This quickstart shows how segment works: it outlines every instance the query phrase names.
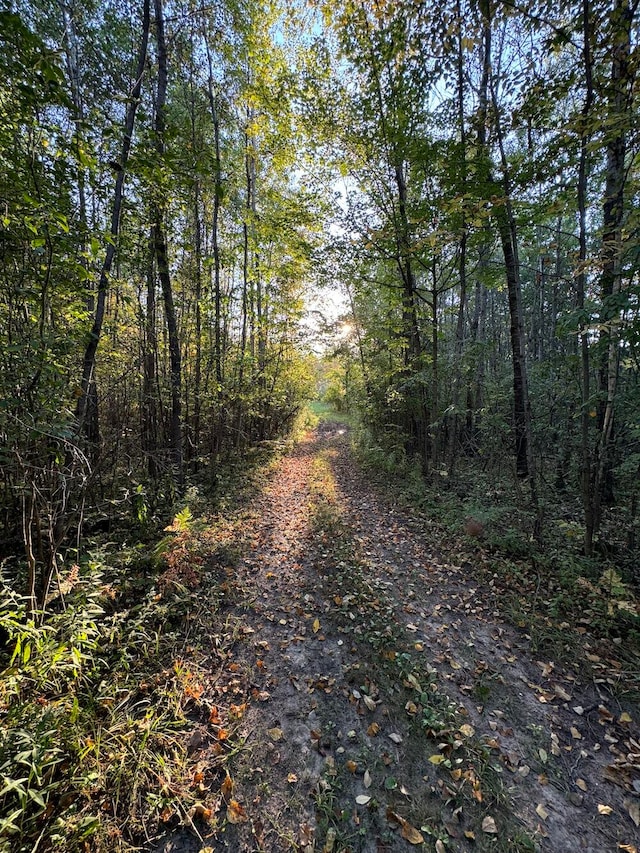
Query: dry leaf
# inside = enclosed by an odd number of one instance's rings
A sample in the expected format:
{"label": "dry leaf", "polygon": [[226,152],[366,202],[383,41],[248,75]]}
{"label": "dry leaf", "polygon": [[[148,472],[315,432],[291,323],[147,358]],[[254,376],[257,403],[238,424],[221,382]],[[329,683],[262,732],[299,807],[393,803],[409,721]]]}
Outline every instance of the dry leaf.
{"label": "dry leaf", "polygon": [[298,778],[296,774],[294,773],[289,773],[287,777],[287,779],[288,783],[293,784],[298,782]]}
{"label": "dry leaf", "polygon": [[240,824],[248,821],[248,817],[243,806],[235,800],[232,799],[227,808],[226,817],[230,824]]}
{"label": "dry leaf", "polygon": [[401,743],[403,739],[401,735],[397,733],[393,732],[388,735],[388,736],[395,744],[399,744]]}
{"label": "dry leaf", "polygon": [[542,804],[538,804],[536,808],[536,812],[541,819],[545,820],[549,817],[549,813],[546,809]]}
{"label": "dry leaf", "polygon": [[227,774],[221,786],[221,793],[226,802],[230,798],[233,790],[233,781],[230,775]]}
{"label": "dry leaf", "polygon": [[401,834],[403,838],[413,845],[423,844],[424,839],[421,833],[407,821],[402,818],[400,822],[401,828]]}
{"label": "dry leaf", "polygon": [[587,784],[584,779],[580,778],[579,778],[577,779],[576,780],[576,784],[580,789],[581,790],[585,792],[588,790],[587,785]]}
{"label": "dry leaf", "polygon": [[613,811],[612,807],[607,805],[602,804],[598,804],[597,809],[598,809],[598,813],[602,815],[610,815]]}
{"label": "dry leaf", "polygon": [[369,711],[375,711],[376,707],[376,703],[371,697],[367,695],[363,695],[363,701]]}
{"label": "dry leaf", "polygon": [[564,701],[570,701],[572,697],[561,685],[555,684],[553,686],[555,694]]}
{"label": "dry leaf", "polygon": [[490,816],[486,816],[482,822],[482,829],[484,833],[491,834],[497,834],[498,830],[494,818]]}
{"label": "dry leaf", "polygon": [[475,729],[471,725],[467,724],[462,724],[459,729],[460,733],[465,737],[472,737],[475,733]]}
{"label": "dry leaf", "polygon": [[446,853],[446,851],[445,847],[443,843],[440,839],[437,839],[435,847],[436,853]]}
{"label": "dry leaf", "polygon": [[213,814],[212,810],[201,803],[196,803],[194,810],[194,815],[199,818],[207,822],[211,819]]}
{"label": "dry leaf", "polygon": [[640,804],[637,800],[633,800],[625,799],[624,805],[636,827],[640,826]]}
{"label": "dry leaf", "polygon": [[356,798],[356,803],[359,805],[367,805],[371,800],[371,796],[367,795],[358,795]]}
{"label": "dry leaf", "polygon": [[435,754],[431,756],[428,758],[429,762],[435,765],[438,765],[445,761],[445,757],[441,754]]}
{"label": "dry leaf", "polygon": [[631,723],[632,719],[628,712],[624,712],[620,715],[619,719],[619,723]]}
{"label": "dry leaf", "polygon": [[320,622],[318,618],[316,618],[312,624],[313,632],[316,633],[320,630]]}
{"label": "dry leaf", "polygon": [[273,742],[277,742],[283,739],[283,731],[279,728],[275,727],[267,730],[267,733]]}
{"label": "dry leaf", "polygon": [[380,732],[380,727],[378,723],[372,722],[367,729],[367,733],[370,737],[374,737]]}
{"label": "dry leaf", "polygon": [[348,771],[353,774],[356,772],[357,768],[357,764],[356,762],[352,760],[348,760],[345,765]]}
{"label": "dry leaf", "polygon": [[571,734],[574,739],[582,739],[582,735],[576,727],[571,727],[570,730]]}
{"label": "dry leaf", "polygon": [[372,782],[372,778],[369,771],[365,770],[363,781],[364,785],[367,789],[371,786]]}

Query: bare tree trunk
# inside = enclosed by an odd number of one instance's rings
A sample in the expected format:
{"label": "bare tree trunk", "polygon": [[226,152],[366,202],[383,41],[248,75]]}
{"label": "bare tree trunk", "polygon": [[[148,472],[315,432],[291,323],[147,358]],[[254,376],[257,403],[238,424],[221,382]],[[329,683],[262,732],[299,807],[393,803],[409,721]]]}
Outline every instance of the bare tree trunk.
{"label": "bare tree trunk", "polygon": [[[165,310],[169,347],[172,401],[170,434],[174,475],[177,487],[181,490],[184,483],[182,437],[182,383],[181,354],[176,314],[171,281],[166,238],[164,228],[164,204],[157,201],[153,205],[153,225],[155,254]],[[167,57],[162,0],[154,0],[157,50],[158,56],[158,72],[155,119],[154,123],[156,152],[160,164],[164,156],[165,146],[164,140],[167,81]]]}
{"label": "bare tree trunk", "polygon": [[134,83],[126,113],[124,131],[112,206],[110,229],[110,238],[108,242],[98,285],[94,318],[83,360],[80,395],[77,402],[76,415],[80,429],[95,448],[99,446],[99,426],[95,374],[96,356],[103,325],[109,281],[119,233],[125,174],[131,146],[136,114],[140,99],[141,89],[146,60],[150,25],[150,0],[144,0],[143,7],[142,30],[138,54]]}
{"label": "bare tree trunk", "polygon": [[589,342],[588,337],[589,320],[583,316],[585,309],[587,243],[587,169],[589,136],[588,125],[594,96],[592,73],[590,12],[590,0],[583,0],[583,61],[585,72],[586,93],[581,115],[581,136],[577,191],[579,226],[579,246],[578,269],[576,277],[576,306],[580,315],[580,336],[581,438],[581,487],[585,518],[585,552],[589,557],[592,553],[595,521],[592,485],[592,453],[590,443],[590,399],[591,395]]}
{"label": "bare tree trunk", "polygon": [[608,116],[611,133],[607,141],[606,178],[603,205],[603,234],[601,254],[602,270],[600,281],[602,309],[601,320],[599,379],[601,401],[598,412],[599,438],[596,448],[593,471],[593,528],[592,537],[597,535],[601,522],[602,502],[613,500],[612,452],[616,395],[619,370],[619,323],[620,309],[616,299],[621,289],[621,275],[622,229],[624,213],[624,200],[627,175],[626,167],[627,133],[634,77],[631,55],[631,27],[633,16],[628,0],[616,0],[610,17],[612,62],[610,83],[607,88]]}

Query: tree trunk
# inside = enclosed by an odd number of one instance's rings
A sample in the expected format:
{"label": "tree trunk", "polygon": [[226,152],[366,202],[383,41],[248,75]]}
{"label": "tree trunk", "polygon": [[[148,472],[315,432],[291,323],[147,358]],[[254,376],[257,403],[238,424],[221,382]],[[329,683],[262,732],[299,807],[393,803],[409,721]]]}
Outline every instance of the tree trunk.
{"label": "tree trunk", "polygon": [[80,430],[97,451],[99,444],[99,428],[97,398],[97,389],[95,381],[96,356],[103,325],[109,281],[119,233],[125,174],[131,146],[136,114],[139,103],[143,76],[145,67],[150,26],[150,0],[144,0],[143,7],[142,30],[137,61],[134,84],[126,111],[124,132],[113,198],[110,227],[110,236],[101,271],[97,291],[94,319],[84,354],[81,379],[80,394],[77,404],[76,415]]}
{"label": "tree trunk", "polygon": [[[184,483],[182,437],[182,404],[181,400],[182,384],[181,355],[177,321],[172,290],[166,238],[164,228],[164,199],[153,203],[152,220],[153,224],[155,257],[164,303],[169,346],[172,402],[170,436],[174,476],[177,487],[181,491]],[[164,137],[167,82],[167,57],[162,0],[154,0],[157,50],[158,56],[158,73],[154,129],[158,166],[162,165],[165,149]]]}

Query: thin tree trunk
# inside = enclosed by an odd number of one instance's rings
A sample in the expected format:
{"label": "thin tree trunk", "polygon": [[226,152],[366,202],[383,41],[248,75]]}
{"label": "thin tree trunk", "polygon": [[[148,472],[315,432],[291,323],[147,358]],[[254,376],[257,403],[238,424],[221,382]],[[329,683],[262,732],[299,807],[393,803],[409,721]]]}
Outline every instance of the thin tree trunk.
{"label": "thin tree trunk", "polygon": [[589,321],[584,315],[585,307],[587,244],[587,175],[589,134],[588,125],[594,96],[592,71],[590,12],[590,0],[583,0],[583,60],[586,88],[585,99],[581,114],[581,133],[577,191],[579,226],[579,246],[578,269],[576,277],[576,305],[580,318],[580,336],[581,438],[581,487],[585,518],[585,552],[589,557],[592,553],[595,518],[592,485],[592,453],[590,443],[590,359],[588,333]]}
{"label": "thin tree trunk", "polygon": [[[153,203],[153,217],[154,245],[158,276],[160,281],[165,311],[169,347],[172,403],[170,437],[175,481],[178,489],[182,489],[184,480],[182,440],[182,382],[181,355],[177,321],[171,281],[166,238],[164,228],[164,201]],[[162,0],[154,0],[157,50],[158,56],[158,72],[155,119],[155,144],[159,166],[164,158],[165,146],[164,138],[167,83],[167,57]]]}
{"label": "thin tree trunk", "polygon": [[134,83],[126,113],[124,131],[112,206],[109,238],[98,284],[94,319],[84,354],[81,379],[80,395],[77,403],[76,414],[80,430],[84,433],[91,444],[97,449],[99,442],[97,391],[95,380],[96,356],[103,325],[109,281],[119,234],[125,175],[131,146],[136,114],[140,99],[142,81],[145,67],[150,26],[150,0],[143,0],[142,30],[137,61]]}

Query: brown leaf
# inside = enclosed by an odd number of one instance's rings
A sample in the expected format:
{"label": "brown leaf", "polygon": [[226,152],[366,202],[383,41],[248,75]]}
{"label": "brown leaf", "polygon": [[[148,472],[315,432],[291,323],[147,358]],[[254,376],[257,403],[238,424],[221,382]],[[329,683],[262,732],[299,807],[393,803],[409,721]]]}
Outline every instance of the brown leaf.
{"label": "brown leaf", "polygon": [[367,729],[367,734],[371,737],[376,737],[380,730],[380,727],[378,723],[372,722]]}
{"label": "brown leaf", "polygon": [[244,808],[240,803],[233,799],[232,798],[227,808],[226,817],[230,824],[240,824],[248,821],[248,817]]}
{"label": "brown leaf", "polygon": [[230,798],[233,791],[233,781],[230,775],[227,774],[221,786],[221,793],[226,802]]}
{"label": "brown leaf", "polygon": [[401,834],[403,838],[413,845],[423,844],[424,839],[421,833],[413,826],[409,822],[400,817],[399,821],[401,828]]}

